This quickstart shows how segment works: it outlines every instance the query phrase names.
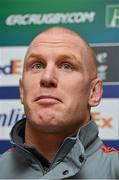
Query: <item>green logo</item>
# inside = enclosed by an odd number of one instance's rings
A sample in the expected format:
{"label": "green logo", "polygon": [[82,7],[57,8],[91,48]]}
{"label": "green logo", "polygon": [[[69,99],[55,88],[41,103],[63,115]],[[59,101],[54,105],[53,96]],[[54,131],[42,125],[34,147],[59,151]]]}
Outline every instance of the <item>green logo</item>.
{"label": "green logo", "polygon": [[119,27],[119,5],[109,5],[107,6],[106,7],[106,27],[113,27],[111,28]]}

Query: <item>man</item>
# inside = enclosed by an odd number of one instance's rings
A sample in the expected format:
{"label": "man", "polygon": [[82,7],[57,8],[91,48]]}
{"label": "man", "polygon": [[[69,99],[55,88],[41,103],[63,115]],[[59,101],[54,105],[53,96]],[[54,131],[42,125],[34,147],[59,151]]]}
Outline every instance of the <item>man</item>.
{"label": "man", "polygon": [[88,179],[103,178],[108,179],[115,178],[119,178],[119,153],[114,150],[112,151],[105,147],[98,136],[98,130],[96,124],[91,118],[90,110],[92,106],[97,106],[101,100],[102,92],[102,81],[97,76],[96,61],[94,53],[87,43],[76,33],[68,29],[61,27],[52,27],[39,34],[31,43],[25,57],[23,71],[23,75],[20,81],[20,92],[21,100],[24,106],[26,118],[18,122],[13,128],[11,132],[11,140],[13,147],[10,151],[3,154],[0,160],[0,178],[21,179],[42,179],[83,178],[90,178]]}

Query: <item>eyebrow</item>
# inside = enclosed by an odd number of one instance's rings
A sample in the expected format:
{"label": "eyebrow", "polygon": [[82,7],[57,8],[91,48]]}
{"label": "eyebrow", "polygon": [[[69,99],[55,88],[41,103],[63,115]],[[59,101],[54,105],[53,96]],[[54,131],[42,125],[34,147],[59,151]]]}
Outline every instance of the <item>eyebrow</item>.
{"label": "eyebrow", "polygon": [[[80,65],[81,63],[82,62],[78,59],[80,58],[78,58],[72,54],[67,54],[69,55],[63,54],[65,55],[58,55],[60,56],[56,59],[59,60],[57,59],[61,60],[60,59],[64,60],[69,58],[70,59],[73,61],[78,62]],[[45,60],[45,57],[42,57],[44,56],[39,54],[33,53],[29,55],[28,55],[26,59],[26,60],[32,58],[36,58],[40,59]]]}
{"label": "eyebrow", "polygon": [[70,59],[68,60],[79,65],[81,65],[81,61],[77,58],[75,58],[77,57],[71,54],[69,55],[62,55],[57,58],[57,61],[59,59],[60,60],[61,58],[61,61],[66,61],[64,60]]}
{"label": "eyebrow", "polygon": [[28,59],[35,58],[42,59],[46,59],[44,57],[38,54],[34,53],[31,54],[26,57],[26,61]]}

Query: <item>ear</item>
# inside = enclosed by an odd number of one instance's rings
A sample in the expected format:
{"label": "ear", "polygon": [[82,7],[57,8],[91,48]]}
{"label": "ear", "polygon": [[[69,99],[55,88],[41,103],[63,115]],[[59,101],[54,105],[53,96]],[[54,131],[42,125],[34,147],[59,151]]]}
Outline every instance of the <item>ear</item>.
{"label": "ear", "polygon": [[21,78],[19,81],[19,87],[20,95],[21,103],[23,104],[24,95],[23,88],[23,83]]}
{"label": "ear", "polygon": [[92,107],[97,106],[99,104],[102,97],[103,88],[102,87],[102,81],[99,79],[97,78],[91,82],[91,86],[89,98],[89,106]]}

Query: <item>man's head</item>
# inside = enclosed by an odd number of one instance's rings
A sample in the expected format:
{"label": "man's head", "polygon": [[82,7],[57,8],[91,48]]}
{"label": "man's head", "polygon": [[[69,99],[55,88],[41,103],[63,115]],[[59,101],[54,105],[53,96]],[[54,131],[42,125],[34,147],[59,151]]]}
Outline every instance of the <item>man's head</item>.
{"label": "man's head", "polygon": [[43,132],[52,133],[71,133],[75,131],[82,125],[89,121],[90,117],[90,108],[99,104],[102,94],[102,82],[97,76],[96,61],[95,56],[92,50],[86,42],[76,33],[68,29],[61,27],[54,27],[48,29],[41,33],[34,39],[30,45],[27,53],[25,59],[23,72],[23,76],[20,82],[20,88],[21,100],[24,105],[25,113],[27,118],[27,122],[33,127]]}

